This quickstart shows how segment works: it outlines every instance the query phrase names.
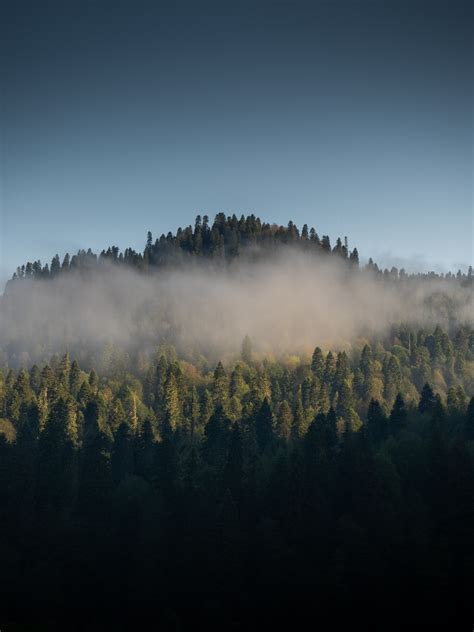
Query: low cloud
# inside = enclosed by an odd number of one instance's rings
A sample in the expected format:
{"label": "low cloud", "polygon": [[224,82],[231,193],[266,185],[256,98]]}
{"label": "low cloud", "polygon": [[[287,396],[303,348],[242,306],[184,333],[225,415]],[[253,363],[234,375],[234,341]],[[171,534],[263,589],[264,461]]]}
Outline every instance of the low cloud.
{"label": "low cloud", "polygon": [[433,279],[411,279],[401,281],[374,276],[365,271],[354,272],[334,257],[326,258],[300,254],[289,249],[269,259],[239,258],[233,265],[201,263],[143,273],[117,265],[101,265],[92,273],[67,272],[51,280],[22,279],[10,284],[0,304],[0,347],[17,357],[26,353],[32,362],[54,351],[93,352],[108,342],[129,351],[138,350],[150,351],[164,343],[173,343],[180,352],[218,357],[238,351],[245,335],[250,336],[257,350],[275,354],[313,350],[314,346],[335,347],[358,336],[382,333],[390,324],[401,321],[422,324],[439,322],[447,327],[456,322],[473,322],[472,289],[463,287],[455,280]]}

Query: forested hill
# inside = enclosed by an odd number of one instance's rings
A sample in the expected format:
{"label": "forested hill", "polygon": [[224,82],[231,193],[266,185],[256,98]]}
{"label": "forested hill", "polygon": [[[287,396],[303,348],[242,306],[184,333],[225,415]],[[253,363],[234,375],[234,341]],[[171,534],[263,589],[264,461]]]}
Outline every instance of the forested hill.
{"label": "forested hill", "polygon": [[381,270],[372,260],[360,267],[357,248],[350,249],[346,238],[332,245],[327,234],[321,237],[306,225],[300,230],[291,220],[286,227],[261,222],[256,216],[227,217],[221,212],[210,226],[207,216],[197,217],[194,225],[154,240],[149,232],[143,252],[112,247],[96,255],[91,250],[54,257],[50,265],[36,261],[19,267],[0,300],[0,364],[16,367],[42,363],[67,350],[86,365],[100,365],[110,346],[127,354],[133,363],[141,353],[151,360],[165,346],[173,345],[181,359],[200,363],[203,355],[212,367],[218,361],[234,361],[246,334],[252,339],[255,351],[279,358],[288,353],[308,356],[317,344],[326,351],[348,350],[356,341],[389,344],[391,325],[406,325],[419,340],[433,334],[437,326],[454,340],[461,328],[470,334],[473,320],[473,272],[451,274],[406,274],[403,269]]}
{"label": "forested hill", "polygon": [[90,250],[82,250],[72,257],[66,253],[62,262],[57,254],[50,263],[43,266],[40,261],[30,262],[18,268],[14,277],[35,276],[44,278],[54,276],[64,270],[89,268],[102,261],[126,264],[138,269],[143,269],[186,261],[193,257],[200,257],[212,260],[232,260],[256,247],[263,253],[269,254],[285,244],[310,252],[337,255],[355,265],[359,263],[358,253],[356,247],[350,253],[346,239],[344,244],[339,237],[332,248],[329,236],[325,235],[320,238],[315,229],[304,225],[301,232],[291,220],[286,227],[265,223],[253,215],[237,217],[226,217],[224,213],[218,213],[211,225],[207,216],[196,216],[194,227],[178,228],[175,234],[170,232],[153,241],[152,233],[148,232],[143,252],[137,252],[131,248],[127,248],[121,253],[116,245],[103,250],[98,256]]}
{"label": "forested hill", "polygon": [[[305,225],[300,229],[291,221],[285,226],[263,222],[253,215],[237,217],[218,213],[211,225],[207,216],[196,216],[194,227],[178,228],[175,234],[170,232],[154,240],[151,232],[148,232],[143,252],[138,252],[131,248],[126,248],[122,253],[116,245],[105,249],[98,255],[89,250],[81,250],[72,256],[67,252],[62,260],[56,254],[50,264],[44,265],[38,260],[19,266],[13,276],[17,278],[27,277],[50,278],[70,269],[90,269],[102,262],[109,262],[127,265],[139,270],[153,269],[168,265],[174,265],[198,258],[221,261],[231,261],[244,254],[257,258],[268,256],[272,253],[279,252],[286,246],[298,251],[318,255],[330,255],[348,263],[355,268],[359,268],[359,254],[357,248],[350,250],[346,236],[343,241],[339,236],[333,246],[328,235],[319,236],[315,229]],[[403,278],[407,276],[404,270],[395,268],[381,270],[370,258],[366,269],[392,278]],[[472,268],[465,275],[459,270],[456,275],[450,273],[440,276],[465,280],[472,277]],[[434,272],[424,275],[417,274],[416,277],[439,277]]]}
{"label": "forested hill", "polygon": [[251,217],[239,220],[218,215],[212,227],[198,219],[195,226],[147,243],[143,254],[111,248],[98,257],[86,251],[44,267],[38,262],[20,268],[0,303],[0,541],[2,614],[6,621],[48,621],[64,630],[82,617],[85,629],[141,629],[152,620],[156,629],[190,629],[210,620],[220,629],[247,629],[250,620],[267,629],[290,613],[288,627],[299,628],[301,619],[375,625],[442,625],[447,629],[473,629],[474,533],[474,342],[471,274],[409,276],[398,270],[358,269],[358,254],[339,239],[334,247],[312,230],[271,226]]}

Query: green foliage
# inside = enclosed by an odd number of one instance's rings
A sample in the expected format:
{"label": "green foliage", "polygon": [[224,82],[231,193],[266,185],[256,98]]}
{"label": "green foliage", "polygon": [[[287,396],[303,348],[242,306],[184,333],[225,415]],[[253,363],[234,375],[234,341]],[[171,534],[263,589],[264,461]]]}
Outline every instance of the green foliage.
{"label": "green foliage", "polygon": [[[137,563],[147,580],[141,590],[190,582],[197,569],[207,578],[202,591],[234,588],[245,577],[254,591],[258,585],[248,579],[245,563],[255,576],[287,582],[289,564],[312,586],[315,580],[337,600],[340,587],[362,599],[374,578],[389,575],[404,582],[407,566],[413,574],[421,572],[425,585],[435,590],[440,577],[435,565],[451,555],[453,571],[444,575],[444,586],[452,584],[469,603],[469,582],[463,580],[473,558],[472,533],[474,398],[468,403],[460,383],[441,395],[425,385],[418,402],[414,383],[406,376],[415,400],[396,394],[388,420],[384,387],[366,407],[367,381],[389,381],[402,368],[380,344],[376,357],[366,345],[361,355],[316,353],[306,365],[303,360],[289,369],[277,361],[265,361],[265,366],[219,363],[214,372],[161,358],[139,375],[127,372],[105,378],[91,371],[87,380],[76,359],[71,362],[68,381],[60,359],[55,370],[38,369],[34,380],[23,371],[1,374],[8,416],[2,420],[9,442],[0,434],[0,495],[5,511],[1,530],[29,539],[33,533],[65,543],[70,539],[69,523],[82,556],[100,559],[106,549],[122,565],[124,586],[130,591]],[[20,545],[21,555],[31,555],[35,564],[43,560],[42,550]],[[103,578],[115,576],[115,563],[93,566]],[[169,570],[156,576],[159,565],[186,571],[178,577]],[[62,561],[48,562],[67,573]],[[444,533],[442,554],[438,533]],[[69,576],[73,586],[79,579]]]}

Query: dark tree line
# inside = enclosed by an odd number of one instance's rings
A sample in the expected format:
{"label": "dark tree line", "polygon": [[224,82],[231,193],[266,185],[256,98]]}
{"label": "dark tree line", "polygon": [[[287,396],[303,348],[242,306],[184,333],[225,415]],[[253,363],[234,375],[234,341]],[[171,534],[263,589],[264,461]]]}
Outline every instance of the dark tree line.
{"label": "dark tree line", "polygon": [[[189,261],[197,257],[206,259],[231,261],[243,254],[251,253],[254,258],[259,255],[254,250],[257,246],[261,256],[267,256],[272,252],[277,252],[283,247],[292,247],[304,252],[333,256],[348,263],[351,268],[359,269],[359,254],[357,248],[349,249],[347,237],[342,240],[339,236],[333,246],[328,235],[319,236],[314,228],[310,228],[305,224],[300,230],[291,220],[286,227],[263,222],[253,215],[237,217],[218,213],[211,225],[207,215],[196,217],[194,227],[190,225],[185,228],[178,228],[175,234],[169,232],[154,240],[151,232],[147,233],[146,243],[143,252],[138,252],[131,248],[126,248],[123,253],[116,245],[105,249],[98,255],[89,250],[81,250],[72,256],[68,253],[60,260],[59,255],[55,255],[50,264],[43,265],[39,260],[19,266],[14,274],[14,278],[35,278],[39,279],[52,278],[69,270],[89,271],[104,262],[128,265],[135,269],[144,271]],[[449,273],[440,275],[435,273],[408,275],[404,269],[399,270],[395,267],[382,270],[370,259],[365,269],[373,274],[381,275],[388,279],[427,278],[444,278],[467,282],[472,282],[472,267],[465,275],[459,270],[456,275]]]}

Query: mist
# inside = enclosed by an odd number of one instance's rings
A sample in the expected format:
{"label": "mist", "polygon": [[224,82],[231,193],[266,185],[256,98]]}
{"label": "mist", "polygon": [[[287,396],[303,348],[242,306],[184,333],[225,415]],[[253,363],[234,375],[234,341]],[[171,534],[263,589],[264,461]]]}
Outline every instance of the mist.
{"label": "mist", "polygon": [[429,278],[388,279],[363,271],[353,271],[334,257],[326,259],[288,250],[269,258],[253,260],[241,257],[231,264],[198,262],[146,273],[116,265],[102,263],[92,272],[69,271],[50,280],[23,279],[10,283],[0,303],[0,348],[17,357],[28,353],[27,360],[34,361],[48,353],[79,350],[92,353],[107,343],[129,351],[152,351],[162,344],[173,344],[179,352],[188,355],[203,354],[211,358],[225,357],[240,350],[243,338],[248,334],[256,351],[276,355],[309,352],[316,346],[336,349],[358,337],[382,334],[391,324],[401,322],[430,326],[438,323],[447,328],[459,323],[473,323],[473,288],[463,286],[455,279]]}

